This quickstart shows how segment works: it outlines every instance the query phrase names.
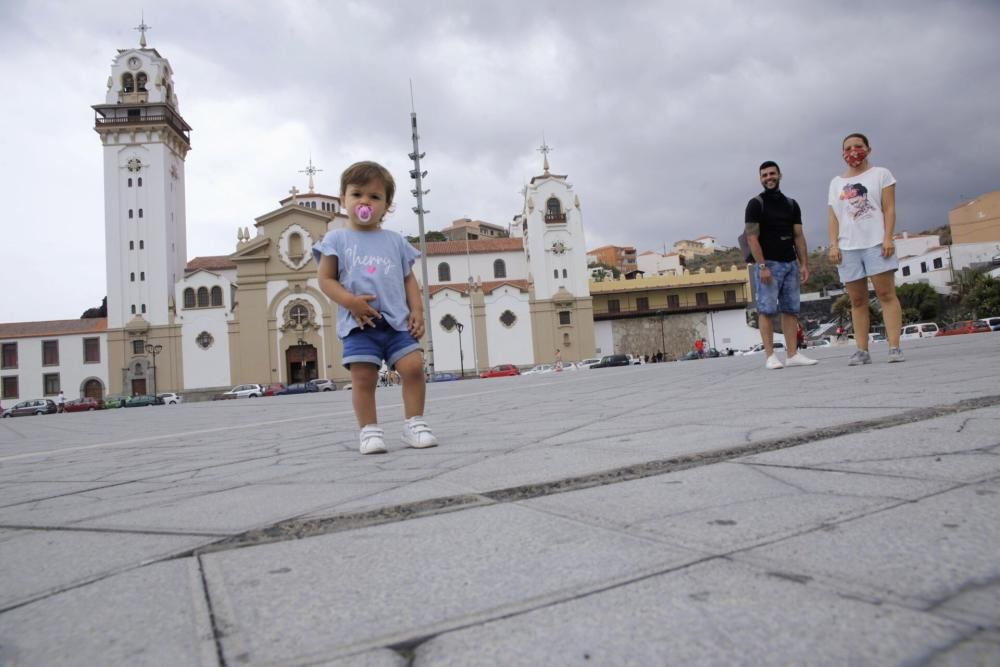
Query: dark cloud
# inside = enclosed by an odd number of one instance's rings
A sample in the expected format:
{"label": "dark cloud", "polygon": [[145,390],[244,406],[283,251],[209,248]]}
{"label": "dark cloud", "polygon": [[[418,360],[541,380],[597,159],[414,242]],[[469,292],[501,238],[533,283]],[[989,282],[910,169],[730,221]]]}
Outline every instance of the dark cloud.
{"label": "dark cloud", "polygon": [[[758,5],[718,1],[693,3],[467,2],[192,2],[147,2],[150,41],[174,66],[183,113],[195,129],[188,164],[189,255],[231,252],[236,228],[271,209],[292,184],[305,185],[300,170],[310,155],[324,170],[317,181],[322,190],[335,191],[339,170],[357,158],[383,160],[403,182],[393,228],[416,231],[408,193],[410,88],[412,80],[426,159],[430,229],[466,215],[504,224],[519,210],[521,184],[540,171],[542,132],[555,150],[550,157],[554,172],[568,174],[582,202],[589,244],[620,243],[647,249],[708,233],[735,244],[745,203],[759,188],[755,168],[764,159],[778,160],[785,174],[783,188],[803,205],[809,244],[826,244],[826,192],[830,178],[843,169],[839,149],[842,136],[859,129],[871,137],[875,162],[890,168],[898,179],[899,228],[914,231],[946,224],[948,209],[968,198],[997,188],[999,52],[993,32],[1000,18],[997,2],[895,1],[853,7],[784,1]],[[4,154],[20,156],[5,165],[1,181],[17,191],[16,202],[46,201],[52,177],[77,207],[72,220],[54,210],[42,213],[46,225],[60,231],[47,251],[55,258],[69,257],[80,244],[104,244],[99,145],[90,129],[89,105],[100,101],[113,49],[135,44],[137,16],[123,22],[120,3],[24,3],[0,4],[0,71],[22,98],[0,102],[8,126],[16,119],[21,137],[3,139]],[[27,280],[44,280],[44,268],[13,250],[32,240],[27,234],[5,241],[2,260]],[[104,292],[93,295],[69,288],[39,317],[71,317]],[[13,301],[7,320],[34,318],[32,304]],[[58,155],[61,169],[47,172],[38,146]],[[103,262],[85,269],[92,284],[103,284]],[[12,216],[36,218],[40,212],[15,205]],[[48,86],[43,100],[36,91],[39,81]],[[28,95],[38,113],[24,112]]]}

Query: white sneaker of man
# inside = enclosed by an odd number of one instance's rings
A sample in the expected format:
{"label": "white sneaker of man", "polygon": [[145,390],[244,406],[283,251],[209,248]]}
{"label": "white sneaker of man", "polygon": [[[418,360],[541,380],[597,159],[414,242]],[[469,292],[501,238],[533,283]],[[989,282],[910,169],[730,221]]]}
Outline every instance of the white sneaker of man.
{"label": "white sneaker of man", "polygon": [[765,369],[771,370],[782,369],[784,366],[775,354],[771,354],[766,360]]}
{"label": "white sneaker of man", "polygon": [[418,448],[428,448],[438,446],[438,441],[422,416],[415,416],[405,420],[402,435],[402,442],[409,447]]}
{"label": "white sneaker of man", "polygon": [[370,424],[363,427],[360,432],[360,453],[364,455],[384,453],[387,451],[384,441],[384,434],[383,429],[376,424]]}
{"label": "white sneaker of man", "polygon": [[801,352],[797,352],[796,354],[787,358],[784,364],[789,367],[798,366],[809,366],[817,364],[818,360],[810,358]]}

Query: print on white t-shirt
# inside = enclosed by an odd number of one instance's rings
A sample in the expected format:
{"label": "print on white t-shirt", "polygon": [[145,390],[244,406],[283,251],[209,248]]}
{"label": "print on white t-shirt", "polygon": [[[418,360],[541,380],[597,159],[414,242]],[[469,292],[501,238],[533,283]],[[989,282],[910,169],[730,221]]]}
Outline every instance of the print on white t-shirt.
{"label": "print on white t-shirt", "polygon": [[883,241],[885,230],[884,214],[881,207],[882,190],[896,182],[889,170],[881,167],[872,167],[861,174],[849,177],[838,176],[832,179],[829,190],[828,203],[833,210],[839,222],[839,233],[838,242],[841,249],[862,249],[880,245]]}

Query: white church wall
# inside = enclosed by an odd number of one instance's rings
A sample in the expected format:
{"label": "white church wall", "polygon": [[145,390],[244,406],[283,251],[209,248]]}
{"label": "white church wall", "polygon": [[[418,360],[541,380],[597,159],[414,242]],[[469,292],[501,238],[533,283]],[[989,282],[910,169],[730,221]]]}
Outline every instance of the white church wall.
{"label": "white church wall", "polygon": [[475,367],[475,352],[473,342],[470,307],[468,298],[461,294],[452,290],[443,290],[431,296],[431,313],[426,322],[426,326],[432,329],[435,371],[440,372],[458,372],[461,366],[460,361],[459,335],[456,329],[449,331],[439,324],[445,316],[450,314],[455,320],[463,325],[461,345],[465,360],[463,365],[467,370]]}
{"label": "white church wall", "polygon": [[746,310],[726,310],[728,311],[710,312],[706,313],[706,325],[708,345],[721,351],[728,347],[734,350],[745,348],[760,342],[760,333],[758,329],[751,327],[746,323]]}
{"label": "white church wall", "polygon": [[[175,289],[175,301],[178,306],[177,319],[181,324],[183,371],[185,389],[228,386],[231,382],[228,323],[232,317],[230,281],[216,274],[205,271],[199,271],[178,282]],[[222,289],[223,307],[193,308],[184,308],[183,290],[190,288],[196,292],[202,286],[209,290],[216,285]],[[212,337],[211,344],[205,349],[196,342],[204,331]]]}
{"label": "white church wall", "polygon": [[[531,315],[528,294],[510,286],[503,286],[485,296],[485,318],[489,350],[489,360],[491,364],[509,363],[521,366],[535,364],[532,336]],[[507,310],[511,311],[517,319],[509,328],[501,322],[500,317]]]}
{"label": "white church wall", "polygon": [[267,303],[272,303],[278,295],[289,287],[289,282],[285,280],[277,280],[271,279],[266,284]]}
{"label": "white church wall", "polygon": [[595,343],[595,356],[601,356],[614,353],[614,341],[612,320],[594,321]]}
{"label": "white church wall", "polygon": [[[102,391],[106,396],[108,387],[107,336],[103,333],[90,333],[59,336],[43,336],[11,339],[1,341],[17,343],[17,368],[0,370],[1,376],[16,376],[18,380],[18,398],[3,399],[2,406],[8,409],[20,401],[41,398],[55,398],[58,392],[49,395],[44,392],[44,374],[59,374],[59,385],[68,400],[81,397],[83,393],[83,384],[90,379],[98,379],[102,384]],[[96,338],[100,341],[100,362],[84,363],[84,338]],[[42,342],[53,340],[58,342],[58,365],[42,365]]]}
{"label": "white church wall", "polygon": [[[505,279],[495,277],[494,263],[498,258],[504,261],[506,272],[506,279],[527,279],[528,275],[527,263],[523,251],[510,251],[500,253],[452,254],[432,255],[428,256],[428,280],[430,285],[453,283],[466,283],[470,276],[483,282]],[[450,280],[439,281],[439,266],[443,263],[447,263],[450,269]],[[420,273],[419,263],[414,263],[414,269],[419,279]]]}

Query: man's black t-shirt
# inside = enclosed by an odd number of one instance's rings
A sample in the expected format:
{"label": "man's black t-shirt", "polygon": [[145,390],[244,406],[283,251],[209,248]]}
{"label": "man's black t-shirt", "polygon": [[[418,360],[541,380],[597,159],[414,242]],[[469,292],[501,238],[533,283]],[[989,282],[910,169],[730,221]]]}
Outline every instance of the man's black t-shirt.
{"label": "man's black t-shirt", "polygon": [[789,262],[797,259],[794,242],[794,225],[801,225],[801,212],[797,202],[786,197],[780,190],[770,191],[765,190],[758,196],[764,201],[763,210],[757,196],[748,202],[745,213],[745,223],[759,223],[760,232],[759,239],[765,260]]}

